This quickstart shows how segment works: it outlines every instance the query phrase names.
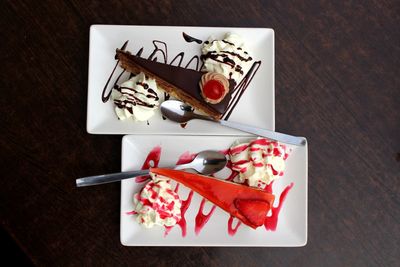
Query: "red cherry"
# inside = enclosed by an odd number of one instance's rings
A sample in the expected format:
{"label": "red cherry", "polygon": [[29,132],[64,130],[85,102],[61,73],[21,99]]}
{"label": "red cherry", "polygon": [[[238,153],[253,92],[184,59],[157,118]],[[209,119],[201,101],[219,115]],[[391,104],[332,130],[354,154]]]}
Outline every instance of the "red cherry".
{"label": "red cherry", "polygon": [[216,100],[220,99],[223,95],[225,90],[224,91],[224,87],[222,83],[216,80],[210,80],[206,82],[203,87],[203,95],[208,98],[211,99]]}

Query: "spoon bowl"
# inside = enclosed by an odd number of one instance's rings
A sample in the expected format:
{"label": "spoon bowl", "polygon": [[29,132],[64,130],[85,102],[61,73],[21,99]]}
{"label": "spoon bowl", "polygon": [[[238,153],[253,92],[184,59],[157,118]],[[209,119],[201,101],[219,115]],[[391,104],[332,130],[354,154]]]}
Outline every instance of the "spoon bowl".
{"label": "spoon bowl", "polygon": [[180,101],[176,100],[169,100],[163,102],[160,107],[161,112],[163,116],[175,122],[181,123],[185,123],[191,120],[196,118],[199,119],[206,119],[207,117],[199,115],[195,113],[194,112],[192,107]]}
{"label": "spoon bowl", "polygon": [[[226,166],[227,162],[225,155],[220,152],[211,150],[207,150],[201,152],[197,154],[193,161],[187,164],[183,165],[179,165],[174,168],[174,169],[178,169],[191,168],[202,174],[207,175],[215,173],[221,170]],[[187,165],[186,167],[184,166]]]}

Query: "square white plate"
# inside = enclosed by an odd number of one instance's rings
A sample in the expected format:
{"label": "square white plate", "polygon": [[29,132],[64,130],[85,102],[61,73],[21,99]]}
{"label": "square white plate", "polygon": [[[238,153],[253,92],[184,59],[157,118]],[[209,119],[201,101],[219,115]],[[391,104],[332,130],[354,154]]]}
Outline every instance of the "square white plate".
{"label": "square white plate", "polygon": [[[133,209],[133,195],[141,190],[145,183],[137,183],[132,179],[122,181],[121,190],[121,218],[120,239],[122,244],[128,246],[288,246],[292,247],[305,245],[307,241],[307,174],[308,165],[307,152],[307,145],[303,147],[289,146],[292,150],[286,162],[285,174],[274,182],[273,191],[277,195],[274,206],[278,205],[280,192],[291,183],[295,184],[289,192],[281,210],[276,231],[267,231],[263,226],[254,230],[242,224],[234,236],[229,236],[227,230],[229,214],[217,207],[214,213],[199,235],[194,234],[195,219],[202,197],[195,192],[185,216],[187,223],[187,237],[182,237],[180,226],[176,225],[168,235],[164,237],[165,228],[156,226],[150,229],[146,229],[137,223],[134,215],[125,214]],[[227,149],[236,139],[248,139],[248,137],[222,136],[213,137],[209,136],[155,136],[129,135],[123,137],[122,146],[122,171],[140,169],[148,153],[156,146],[161,146],[162,151],[159,166],[170,166],[175,164],[180,155],[186,152],[195,153],[208,149],[220,150]],[[189,191],[186,187],[181,186],[178,193],[184,201],[187,197]],[[213,204],[207,203],[203,213],[207,214]]]}
{"label": "square white plate", "polygon": [[[87,131],[94,134],[172,134],[195,135],[248,135],[242,132],[227,128],[204,121],[192,121],[184,129],[178,124],[163,119],[159,111],[149,121],[149,125],[145,122],[119,121],[114,111],[114,105],[111,100],[103,104],[102,97],[102,91],[116,63],[114,58],[116,48],[121,48],[125,41],[130,40],[126,49],[134,54],[143,47],[142,57],[147,58],[154,49],[153,40],[161,40],[167,44],[168,64],[180,51],[185,53],[182,66],[186,65],[190,58],[200,54],[201,45],[195,42],[188,43],[184,40],[182,32],[204,41],[211,35],[221,39],[226,32],[233,32],[241,35],[246,42],[250,52],[255,60],[261,60],[261,65],[232,114],[229,120],[248,124],[272,130],[275,128],[274,117],[274,30],[265,28],[235,28],[143,26],[97,25],[92,25],[90,29],[90,36],[88,86]],[[118,66],[109,86],[113,84],[122,69]],[[120,82],[129,78],[127,73],[121,77]]]}

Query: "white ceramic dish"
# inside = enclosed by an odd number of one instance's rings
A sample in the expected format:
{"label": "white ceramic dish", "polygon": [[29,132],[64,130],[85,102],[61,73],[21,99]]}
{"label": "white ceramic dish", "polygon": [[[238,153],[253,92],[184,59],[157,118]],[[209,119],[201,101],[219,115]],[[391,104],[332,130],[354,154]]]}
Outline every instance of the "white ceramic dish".
{"label": "white ceramic dish", "polygon": [[[141,189],[144,184],[137,183],[132,179],[122,181],[121,192],[121,226],[120,237],[122,245],[131,246],[283,246],[287,247],[304,246],[307,241],[307,167],[308,163],[307,154],[307,145],[303,147],[288,146],[293,150],[286,162],[285,175],[274,182],[273,191],[277,196],[291,183],[295,183],[282,206],[276,231],[267,231],[263,226],[255,230],[242,224],[234,236],[228,235],[227,228],[229,215],[218,207],[198,236],[194,234],[195,219],[202,197],[195,192],[192,201],[186,213],[187,229],[187,236],[182,238],[181,229],[176,225],[166,237],[164,237],[165,228],[161,227],[155,227],[151,229],[147,229],[139,225],[135,220],[135,215],[125,214],[133,209],[133,195]],[[226,149],[237,139],[248,139],[248,137],[222,136],[157,136],[129,135],[122,138],[122,171],[140,169],[148,153],[156,146],[161,146],[162,150],[159,166],[170,166],[175,164],[180,155],[187,151],[194,153],[207,149],[221,150]],[[187,196],[189,190],[181,185],[178,193],[184,201]],[[205,214],[210,210],[211,204],[207,202],[204,210]],[[280,201],[278,196],[275,204]]]}
{"label": "white ceramic dish", "polygon": [[[167,44],[168,55],[167,64],[179,53],[185,52],[182,67],[195,55],[200,55],[200,44],[193,42],[189,43],[184,40],[182,33],[186,33],[201,40],[205,40],[212,35],[221,39],[226,32],[233,32],[239,34],[247,41],[249,49],[255,60],[261,60],[261,65],[246,91],[233,112],[229,120],[273,130],[275,126],[274,119],[274,30],[264,28],[235,28],[189,27],[145,26],[97,25],[91,25],[90,33],[88,92],[87,119],[87,132],[95,134],[171,134],[194,135],[248,135],[245,133],[203,121],[191,121],[184,130],[179,124],[162,119],[160,111],[149,120],[149,125],[145,122],[119,121],[114,111],[114,105],[111,100],[103,104],[102,95],[104,86],[113,69],[116,62],[114,58],[116,48],[120,48],[129,39],[127,50],[135,53],[143,47],[142,57],[147,58],[154,49],[153,40],[162,40]],[[118,68],[111,81],[111,86],[122,69]],[[119,81],[123,81],[128,78],[128,74],[124,74]]]}

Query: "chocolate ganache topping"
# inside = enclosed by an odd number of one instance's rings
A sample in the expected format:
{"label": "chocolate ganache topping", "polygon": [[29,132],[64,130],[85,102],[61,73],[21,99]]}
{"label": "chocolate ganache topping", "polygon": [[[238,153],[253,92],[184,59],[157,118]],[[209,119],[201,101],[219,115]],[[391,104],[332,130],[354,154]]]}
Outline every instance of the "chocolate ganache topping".
{"label": "chocolate ganache topping", "polygon": [[[122,67],[130,70],[131,71],[136,71],[140,70],[145,72],[146,76],[152,77],[156,77],[158,86],[169,93],[186,102],[191,101],[190,105],[200,109],[203,108],[211,111],[216,114],[223,114],[226,110],[229,104],[230,98],[231,98],[229,94],[220,102],[216,104],[207,103],[203,98],[200,91],[199,82],[204,72],[184,68],[161,63],[131,55],[130,53],[119,50],[117,50],[117,56],[120,61]],[[233,81],[229,82],[230,91],[233,91],[234,85]]]}

